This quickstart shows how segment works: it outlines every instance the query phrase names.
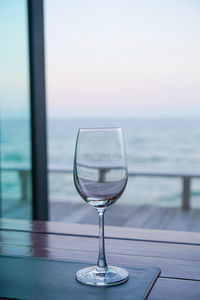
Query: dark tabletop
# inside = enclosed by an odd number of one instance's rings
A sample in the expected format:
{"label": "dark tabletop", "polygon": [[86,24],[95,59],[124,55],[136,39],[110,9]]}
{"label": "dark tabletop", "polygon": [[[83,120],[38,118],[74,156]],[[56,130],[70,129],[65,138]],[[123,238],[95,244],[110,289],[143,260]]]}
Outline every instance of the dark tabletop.
{"label": "dark tabletop", "polygon": [[[106,226],[105,230],[106,238],[106,247],[107,259],[109,264],[118,264],[129,267],[134,266],[140,266],[159,267],[161,270],[161,274],[147,299],[152,300],[200,300],[200,233],[192,233],[172,231],[149,230]],[[17,256],[15,255],[50,258],[61,260],[68,260],[96,263],[98,250],[98,227],[94,225],[48,222],[14,220],[0,219],[0,254]]]}

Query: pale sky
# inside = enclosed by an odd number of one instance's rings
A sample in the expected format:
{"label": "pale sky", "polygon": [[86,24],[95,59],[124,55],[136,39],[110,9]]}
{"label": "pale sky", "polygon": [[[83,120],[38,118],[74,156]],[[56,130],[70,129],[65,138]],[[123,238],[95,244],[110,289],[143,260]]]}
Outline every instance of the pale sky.
{"label": "pale sky", "polygon": [[166,1],[144,0],[103,0],[99,1],[89,0],[45,0],[46,39],[46,55],[48,110],[50,116],[120,116],[138,116],[167,115],[171,116],[200,115],[200,2],[193,0],[170,0]]}
{"label": "pale sky", "polygon": [[1,118],[25,117],[29,117],[30,112],[29,85],[29,75],[28,52],[28,31],[27,8],[26,0],[0,0],[0,106]]}
{"label": "pale sky", "polygon": [[[144,0],[44,0],[45,16],[46,78],[48,117],[80,117],[97,116],[101,117],[132,116],[200,116],[200,0],[170,0],[164,1]],[[27,13],[26,0],[0,0],[0,63],[1,67],[0,78],[0,90],[1,104],[6,115],[26,116],[29,111],[29,82]]]}

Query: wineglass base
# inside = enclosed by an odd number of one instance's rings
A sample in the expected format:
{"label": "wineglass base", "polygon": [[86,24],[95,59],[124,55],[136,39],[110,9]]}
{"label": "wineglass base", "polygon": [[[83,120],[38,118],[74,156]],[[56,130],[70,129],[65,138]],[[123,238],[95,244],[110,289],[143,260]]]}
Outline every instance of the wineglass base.
{"label": "wineglass base", "polygon": [[76,279],[80,282],[87,285],[100,286],[108,286],[117,285],[123,283],[128,280],[129,276],[128,272],[124,269],[119,267],[111,266],[109,266],[106,272],[100,272],[98,271],[96,266],[92,266],[94,267],[90,267],[84,268],[80,270],[76,273]]}

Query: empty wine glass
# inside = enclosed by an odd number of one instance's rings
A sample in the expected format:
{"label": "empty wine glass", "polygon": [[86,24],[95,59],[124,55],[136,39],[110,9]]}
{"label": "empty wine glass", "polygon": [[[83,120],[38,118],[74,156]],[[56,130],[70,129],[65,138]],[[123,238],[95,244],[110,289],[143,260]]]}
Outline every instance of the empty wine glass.
{"label": "empty wine glass", "polygon": [[89,267],[79,270],[76,274],[76,279],[84,284],[101,286],[116,285],[126,281],[128,278],[128,272],[124,269],[117,267],[107,266],[105,254],[104,237],[104,213],[108,206],[109,206],[116,202],[122,194],[126,186],[128,177],[126,157],[121,128],[87,128],[79,130],[76,143],[74,162],[74,180],[75,186],[79,194],[87,203],[96,208],[99,215],[99,254],[97,266]]}

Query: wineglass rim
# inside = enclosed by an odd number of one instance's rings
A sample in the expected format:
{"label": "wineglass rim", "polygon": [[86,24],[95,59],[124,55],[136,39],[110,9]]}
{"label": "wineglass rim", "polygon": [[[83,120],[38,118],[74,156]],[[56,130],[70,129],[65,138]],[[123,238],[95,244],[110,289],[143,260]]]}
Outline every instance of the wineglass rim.
{"label": "wineglass rim", "polygon": [[106,130],[108,131],[117,130],[121,131],[121,127],[94,127],[92,128],[79,128],[79,131],[101,131]]}

